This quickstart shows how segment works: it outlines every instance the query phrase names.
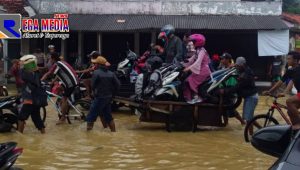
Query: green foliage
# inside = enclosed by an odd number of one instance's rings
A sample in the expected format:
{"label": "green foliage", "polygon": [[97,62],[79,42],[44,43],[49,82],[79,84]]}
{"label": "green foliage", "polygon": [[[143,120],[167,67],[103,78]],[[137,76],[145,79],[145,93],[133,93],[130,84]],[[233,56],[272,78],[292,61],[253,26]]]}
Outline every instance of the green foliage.
{"label": "green foliage", "polygon": [[293,7],[289,8],[285,11],[291,13],[300,14],[300,8],[298,7]]}
{"label": "green foliage", "polygon": [[283,0],[283,11],[286,12],[300,14],[300,1],[298,0]]}

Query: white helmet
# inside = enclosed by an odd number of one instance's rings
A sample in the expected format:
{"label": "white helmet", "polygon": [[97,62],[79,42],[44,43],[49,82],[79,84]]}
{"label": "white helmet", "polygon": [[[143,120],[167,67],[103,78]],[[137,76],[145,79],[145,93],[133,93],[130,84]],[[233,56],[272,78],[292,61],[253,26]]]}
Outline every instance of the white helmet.
{"label": "white helmet", "polygon": [[48,49],[53,48],[55,48],[55,46],[50,44],[49,46],[48,44]]}
{"label": "white helmet", "polygon": [[31,71],[37,69],[37,60],[36,56],[32,55],[24,55],[24,56],[20,58],[21,64],[25,70]]}

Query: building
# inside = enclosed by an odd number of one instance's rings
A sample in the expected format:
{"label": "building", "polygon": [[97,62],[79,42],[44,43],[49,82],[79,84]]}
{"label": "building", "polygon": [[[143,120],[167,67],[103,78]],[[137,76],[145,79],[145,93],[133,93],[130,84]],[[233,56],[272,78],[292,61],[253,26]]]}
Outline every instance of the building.
{"label": "building", "polygon": [[287,24],[290,28],[290,50],[294,50],[300,52],[300,15],[288,13],[283,13],[282,15],[283,19],[287,22]]}
{"label": "building", "polygon": [[105,0],[91,0],[87,1],[77,0],[63,0],[59,1],[47,0],[28,0],[28,2],[35,12],[35,18],[52,18],[54,13],[68,13],[70,26],[70,38],[65,40],[55,39],[22,39],[21,48],[23,53],[32,53],[35,48],[40,48],[46,50],[47,44],[54,44],[59,52],[71,63],[80,57],[84,60],[86,55],[94,50],[100,50],[114,65],[123,59],[127,41],[132,50],[139,54],[143,53],[151,42],[155,43],[160,29],[164,24],[171,24],[175,26],[177,34],[181,37],[186,32],[197,33],[201,33],[205,35],[207,39],[206,48],[211,55],[217,53],[229,52],[235,57],[242,56],[246,57],[250,66],[254,67],[257,74],[264,78],[266,70],[267,58],[258,56],[269,56],[286,54],[288,50],[285,44],[288,44],[288,28],[285,23],[281,20],[280,16],[282,12],[282,4],[281,0],[222,0],[141,0],[117,0],[113,1]]}

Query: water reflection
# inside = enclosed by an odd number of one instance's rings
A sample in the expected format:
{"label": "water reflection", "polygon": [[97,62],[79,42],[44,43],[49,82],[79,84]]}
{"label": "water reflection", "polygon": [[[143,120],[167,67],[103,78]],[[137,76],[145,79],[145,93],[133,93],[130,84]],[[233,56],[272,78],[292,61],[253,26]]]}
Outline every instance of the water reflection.
{"label": "water reflection", "polygon": [[[125,112],[114,115],[116,122],[118,132],[113,134],[106,129],[102,129],[99,122],[95,125],[95,129],[90,132],[85,132],[85,124],[77,123],[70,125],[55,126],[56,116],[55,112],[49,111],[47,122],[47,134],[41,135],[34,127],[29,119],[25,129],[25,134],[13,133],[1,134],[0,141],[14,140],[18,142],[20,147],[24,147],[24,152],[17,162],[17,166],[24,169],[41,169],[46,170],[69,169],[103,169],[107,170],[126,169],[142,169],[146,170],[159,169],[180,169],[213,170],[218,169],[261,170],[266,169],[273,163],[275,159],[261,153],[243,141],[243,128],[235,119],[230,119],[229,126],[225,128],[212,131],[208,130],[195,133],[189,132],[176,132],[166,133],[163,124],[158,124],[140,123],[135,116]],[[262,103],[258,108],[259,111],[266,110],[265,106]]]}

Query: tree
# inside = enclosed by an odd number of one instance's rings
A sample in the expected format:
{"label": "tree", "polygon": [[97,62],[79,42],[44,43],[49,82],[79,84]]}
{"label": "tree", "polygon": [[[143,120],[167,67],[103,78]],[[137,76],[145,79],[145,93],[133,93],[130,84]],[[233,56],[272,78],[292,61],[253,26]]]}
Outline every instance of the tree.
{"label": "tree", "polygon": [[283,11],[286,12],[300,14],[300,4],[299,0],[283,0]]}

